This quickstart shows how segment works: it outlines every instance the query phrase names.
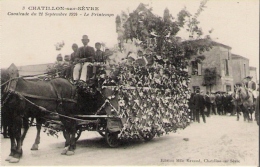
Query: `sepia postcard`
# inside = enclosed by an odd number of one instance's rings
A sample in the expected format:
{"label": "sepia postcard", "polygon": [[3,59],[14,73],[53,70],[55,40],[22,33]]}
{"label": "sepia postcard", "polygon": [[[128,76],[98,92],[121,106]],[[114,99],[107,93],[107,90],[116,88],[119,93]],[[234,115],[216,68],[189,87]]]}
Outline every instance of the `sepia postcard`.
{"label": "sepia postcard", "polygon": [[0,166],[6,166],[259,166],[259,1],[255,0],[160,0],[104,0],[55,0],[1,0],[0,26],[1,107],[1,137]]}

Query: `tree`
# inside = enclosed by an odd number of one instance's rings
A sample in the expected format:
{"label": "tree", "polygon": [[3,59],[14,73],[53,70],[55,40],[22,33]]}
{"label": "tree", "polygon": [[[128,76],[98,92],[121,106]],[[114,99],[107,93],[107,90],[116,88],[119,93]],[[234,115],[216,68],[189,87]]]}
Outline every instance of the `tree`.
{"label": "tree", "polygon": [[[166,8],[162,17],[157,16],[152,13],[152,9],[147,9],[144,4],[141,3],[136,10],[128,15],[123,11],[121,15],[116,17],[116,22],[117,32],[120,31],[118,34],[119,46],[123,51],[124,47],[124,44],[130,40],[134,42],[136,38],[139,42],[137,44],[142,48],[140,49],[146,50],[148,47],[152,49],[156,55],[160,55],[164,59],[170,60],[172,64],[182,67],[188,65],[186,61],[195,56],[197,61],[201,61],[204,59],[203,52],[211,47],[211,41],[209,36],[201,37],[203,35],[202,30],[199,26],[198,16],[199,16],[206,6],[207,0],[203,0],[200,4],[199,8],[195,14],[193,15],[184,8],[178,14],[176,19],[171,15],[169,10]],[[177,35],[180,30],[186,28],[184,27],[189,27],[186,29],[189,34],[190,38],[187,40],[183,41]],[[155,44],[151,45],[151,41],[155,41]]]}
{"label": "tree", "polygon": [[204,72],[203,85],[204,86],[210,87],[209,88],[211,93],[211,90],[212,86],[216,85],[216,81],[218,77],[219,79],[220,75],[217,74],[216,69],[217,68],[206,68]]}
{"label": "tree", "polygon": [[[113,86],[114,91],[117,91],[122,104],[118,113],[119,117],[122,118],[124,126],[119,136],[128,138],[144,132],[148,129],[159,136],[166,133],[176,131],[177,128],[185,128],[189,123],[189,117],[188,100],[190,92],[188,86],[190,78],[186,69],[189,61],[193,56],[198,63],[204,59],[203,52],[210,48],[211,44],[209,36],[201,39],[202,31],[198,26],[199,23],[197,19],[200,13],[205,6],[206,1],[202,1],[199,9],[194,16],[184,9],[178,15],[178,20],[174,19],[167,8],[166,8],[162,17],[154,15],[144,4],[140,4],[136,10],[131,13],[122,12],[121,16],[116,16],[116,30],[118,34],[119,51],[117,57],[122,54],[127,61],[119,64],[114,78],[107,76],[104,86]],[[178,32],[186,26],[190,27],[187,31],[192,37],[184,41],[178,36]],[[137,62],[139,55],[153,58],[155,62],[145,65]],[[128,55],[138,55],[135,63],[129,62]]]}

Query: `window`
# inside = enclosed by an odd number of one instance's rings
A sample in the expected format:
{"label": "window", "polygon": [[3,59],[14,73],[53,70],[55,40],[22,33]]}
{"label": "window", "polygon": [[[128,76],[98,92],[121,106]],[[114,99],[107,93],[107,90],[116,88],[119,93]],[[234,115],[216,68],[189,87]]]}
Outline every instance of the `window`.
{"label": "window", "polygon": [[191,62],[192,68],[192,75],[202,75],[202,64],[195,61],[193,61]]}
{"label": "window", "polygon": [[226,92],[230,92],[231,90],[231,85],[226,85]]}

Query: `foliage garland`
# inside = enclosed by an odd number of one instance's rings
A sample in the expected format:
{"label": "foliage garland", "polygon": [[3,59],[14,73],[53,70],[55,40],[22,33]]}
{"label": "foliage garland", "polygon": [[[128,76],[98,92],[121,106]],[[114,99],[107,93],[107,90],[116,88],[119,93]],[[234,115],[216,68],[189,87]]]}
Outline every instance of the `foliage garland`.
{"label": "foliage garland", "polygon": [[[129,55],[128,53],[141,51],[144,53],[144,57],[153,59],[153,63],[145,66],[135,63],[121,62],[112,68],[113,75],[107,76],[103,85],[104,86],[112,85],[115,86],[115,91],[119,92],[118,102],[119,108],[117,114],[123,123],[123,127],[120,133],[120,138],[134,138],[142,136],[146,133],[151,133],[158,136],[171,132],[175,132],[179,128],[184,128],[188,126],[190,121],[189,116],[188,100],[191,92],[188,87],[190,81],[190,77],[187,72],[187,67],[191,57],[195,57],[196,61],[201,61],[205,58],[202,53],[210,48],[210,42],[208,35],[206,39],[181,41],[176,35],[185,24],[186,17],[192,17],[184,8],[179,14],[176,22],[167,9],[165,9],[163,17],[155,16],[151,11],[151,9],[147,9],[144,4],[140,4],[138,8],[128,15],[124,12],[119,16],[116,17],[116,28],[118,35],[118,44],[119,52]],[[202,30],[194,28],[187,30],[192,34],[196,33],[201,36]],[[188,24],[191,28],[199,24],[192,19],[193,22]],[[202,3],[200,8],[204,8],[206,3]],[[134,52],[132,48],[137,48]],[[200,11],[194,18],[199,15]]]}

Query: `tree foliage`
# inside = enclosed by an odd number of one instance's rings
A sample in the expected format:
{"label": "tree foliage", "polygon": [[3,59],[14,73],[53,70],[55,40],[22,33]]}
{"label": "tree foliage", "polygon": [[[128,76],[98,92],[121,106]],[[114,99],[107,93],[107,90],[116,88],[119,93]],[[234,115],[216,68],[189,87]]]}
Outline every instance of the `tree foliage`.
{"label": "tree foliage", "polygon": [[204,86],[208,86],[210,87],[216,84],[216,82],[218,78],[219,77],[221,76],[217,74],[216,68],[206,68],[204,72],[203,84]]}
{"label": "tree foliage", "polygon": [[209,38],[192,38],[188,40],[184,41],[177,35],[180,30],[188,25],[190,28],[188,33],[195,34],[199,37],[202,35],[202,30],[197,28],[199,23],[197,19],[200,13],[204,7],[205,3],[201,3],[200,8],[194,16],[184,9],[180,11],[176,21],[167,8],[164,10],[163,17],[157,16],[152,13],[152,8],[148,9],[144,4],[140,4],[136,10],[131,13],[122,12],[121,15],[116,17],[116,30],[118,34],[119,52],[126,56],[134,52],[142,51],[145,57],[151,57],[155,60],[154,63],[146,66],[134,64],[123,63],[119,63],[116,74],[112,77],[106,78],[103,86],[114,86],[114,88],[119,94],[118,99],[112,99],[110,101],[117,100],[122,104],[117,114],[122,120],[123,124],[123,128],[120,133],[120,137],[127,138],[132,137],[135,135],[139,136],[147,130],[159,136],[169,132],[173,132],[178,128],[185,128],[189,123],[189,110],[187,105],[190,92],[188,86],[190,78],[186,69],[190,60],[193,56],[198,63],[204,59],[203,52],[210,48],[211,44]]}

